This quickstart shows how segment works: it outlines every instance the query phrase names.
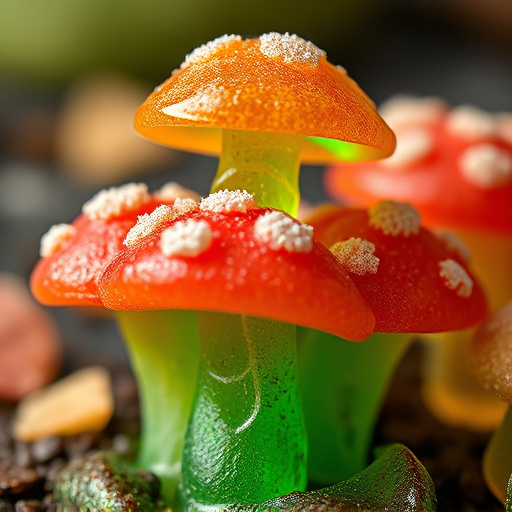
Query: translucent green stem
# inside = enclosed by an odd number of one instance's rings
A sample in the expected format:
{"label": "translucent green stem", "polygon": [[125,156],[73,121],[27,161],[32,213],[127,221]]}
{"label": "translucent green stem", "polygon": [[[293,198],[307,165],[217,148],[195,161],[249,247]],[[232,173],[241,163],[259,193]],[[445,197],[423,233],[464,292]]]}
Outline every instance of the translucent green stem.
{"label": "translucent green stem", "polygon": [[374,334],[365,341],[358,343],[348,342],[327,333],[299,328],[299,376],[309,445],[308,472],[310,481],[320,484],[328,485],[351,477],[364,469],[368,463],[369,450],[375,425],[389,380],[410,342],[412,335],[398,334]]}
{"label": "translucent green stem", "polygon": [[142,432],[137,460],[137,465],[158,475],[162,483],[162,496],[170,504],[175,500],[176,490],[180,477],[183,442],[189,418],[197,380],[198,354],[197,314],[189,311],[117,311],[117,317],[128,347],[134,372],[136,377],[140,396]]}
{"label": "translucent green stem", "polygon": [[255,202],[260,206],[278,208],[296,217],[300,195],[298,185],[301,136],[288,134],[260,132],[223,130],[222,152],[218,169],[211,188],[211,192],[215,192],[225,189],[231,190],[244,189],[253,194]]}
{"label": "translucent green stem", "polygon": [[304,490],[306,483],[306,438],[297,384],[295,327],[279,322],[244,316],[199,312],[198,317],[200,344],[200,364],[197,391],[190,423],[185,440],[181,496],[183,508],[198,510],[231,503],[244,504],[256,503],[297,490]]}

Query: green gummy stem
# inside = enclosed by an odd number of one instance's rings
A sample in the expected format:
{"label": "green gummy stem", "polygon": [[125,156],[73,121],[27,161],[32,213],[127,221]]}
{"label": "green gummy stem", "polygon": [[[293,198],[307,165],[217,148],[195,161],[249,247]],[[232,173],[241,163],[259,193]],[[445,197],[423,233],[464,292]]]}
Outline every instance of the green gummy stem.
{"label": "green gummy stem", "polygon": [[183,509],[206,510],[220,505],[256,503],[294,491],[306,489],[306,457],[307,445],[296,372],[296,327],[276,321],[238,315],[198,312],[200,344],[200,364],[197,391],[190,423],[185,440],[181,494]]}
{"label": "green gummy stem", "polygon": [[253,195],[256,204],[262,207],[270,207],[282,210],[296,217],[300,197],[298,176],[299,178],[301,136],[297,135],[263,132],[223,130],[222,135],[222,154],[219,162],[219,166],[211,188],[211,193],[226,189],[231,190],[246,190]]}
{"label": "green gummy stem", "polygon": [[176,500],[176,490],[180,479],[183,442],[192,406],[197,378],[199,356],[197,326],[197,316],[195,312],[176,310],[160,310],[156,311],[116,311],[117,318],[127,345],[139,392],[141,412],[141,437],[137,460],[137,466],[157,474],[162,483],[162,496],[170,504]]}
{"label": "green gummy stem", "polygon": [[327,333],[299,327],[299,376],[309,445],[308,474],[310,481],[323,485],[330,485],[353,476],[367,467],[369,451],[376,421],[390,380],[398,363],[409,346],[412,338],[410,334],[397,334],[375,333],[363,342],[349,342]]}

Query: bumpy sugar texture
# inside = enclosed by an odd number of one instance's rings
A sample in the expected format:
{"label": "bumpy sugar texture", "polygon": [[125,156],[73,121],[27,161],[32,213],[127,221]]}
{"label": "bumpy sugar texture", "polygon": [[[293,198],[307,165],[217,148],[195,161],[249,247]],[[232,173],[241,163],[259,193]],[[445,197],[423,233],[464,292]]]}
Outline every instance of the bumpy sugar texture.
{"label": "bumpy sugar texture", "polygon": [[420,125],[424,126],[431,125],[441,120],[448,109],[448,104],[441,99],[434,97],[419,98],[404,96],[399,96],[389,100],[380,106],[379,111],[386,122],[394,129],[410,126],[414,127]]}
{"label": "bumpy sugar texture", "polygon": [[127,246],[133,245],[140,240],[151,234],[161,225],[165,222],[173,219],[174,215],[173,208],[167,205],[159,205],[154,211],[149,214],[144,214],[138,217],[136,224],[129,231],[123,243]]}
{"label": "bumpy sugar texture", "polygon": [[419,233],[420,227],[420,215],[410,204],[393,201],[382,201],[369,211],[370,216],[369,221],[370,226],[381,230],[384,234],[394,236],[400,235],[405,236],[415,235]]}
{"label": "bumpy sugar texture", "polygon": [[345,241],[336,243],[330,249],[345,268],[350,272],[361,276],[367,273],[375,274],[378,270],[379,258],[374,255],[375,249],[375,245],[367,240],[353,237]]}
{"label": "bumpy sugar texture", "polygon": [[101,191],[85,204],[82,209],[83,213],[93,220],[103,220],[105,221],[136,209],[148,202],[150,198],[146,184],[129,183],[120,187],[114,187],[107,189]]}
{"label": "bumpy sugar texture", "polygon": [[223,190],[212,194],[202,199],[199,206],[201,210],[205,211],[220,212],[241,212],[245,213],[248,209],[252,209],[256,207],[253,198],[253,196],[244,190]]}
{"label": "bumpy sugar texture", "polygon": [[392,156],[382,161],[383,164],[393,169],[398,168],[403,168],[421,160],[430,154],[434,147],[434,141],[432,136],[427,130],[415,129],[403,131],[398,138],[396,150]]}
{"label": "bumpy sugar texture", "polygon": [[318,65],[319,59],[326,55],[324,51],[320,49],[312,43],[301,38],[296,35],[287,33],[283,34],[272,32],[260,36],[260,51],[268,57],[272,58],[281,57],[285,63],[291,63],[295,62],[306,63],[312,66]]}
{"label": "bumpy sugar texture", "polygon": [[199,194],[192,190],[184,187],[174,182],[170,182],[165,184],[161,189],[154,193],[155,198],[164,202],[172,204],[176,199],[191,199],[197,202],[199,202],[201,198]]}
{"label": "bumpy sugar texture", "polygon": [[242,36],[236,35],[228,35],[226,34],[204,44],[192,51],[185,59],[181,66],[183,68],[194,64],[198,64],[202,61],[208,59],[223,47],[234,41],[240,41]]}
{"label": "bumpy sugar texture", "polygon": [[447,129],[453,134],[466,139],[476,139],[488,137],[495,135],[496,131],[496,126],[494,118],[491,114],[477,108],[470,106],[462,106],[454,109],[449,113],[447,120]]}
{"label": "bumpy sugar texture", "polygon": [[76,228],[71,225],[62,223],[52,226],[48,231],[41,239],[40,252],[41,257],[48,257],[53,254],[75,236],[76,232]]}
{"label": "bumpy sugar texture", "polygon": [[194,199],[188,198],[180,199],[182,198],[177,198],[174,202],[173,206],[173,210],[174,218],[177,218],[186,215],[197,208],[198,208],[198,203]]}
{"label": "bumpy sugar texture", "polygon": [[258,218],[254,226],[255,232],[255,236],[259,239],[268,243],[271,249],[277,250],[284,249],[290,252],[308,252],[312,250],[313,246],[313,228],[306,224],[302,224],[283,213],[278,211],[273,211],[265,214]]}
{"label": "bumpy sugar texture", "polygon": [[161,237],[160,246],[163,254],[168,257],[178,256],[187,257],[192,257],[197,256],[206,250],[211,244],[213,236],[212,230],[207,222],[203,220],[188,219],[188,220],[176,222],[176,223],[162,232]]}
{"label": "bumpy sugar texture", "polygon": [[467,298],[472,295],[473,281],[462,266],[454,260],[450,259],[439,261],[440,275],[445,281],[446,286],[450,289],[456,290],[457,295]]}
{"label": "bumpy sugar texture", "polygon": [[459,159],[460,170],[465,178],[472,184],[484,189],[491,189],[506,186],[512,182],[512,154],[505,151],[492,144],[479,144],[470,147],[463,152]]}

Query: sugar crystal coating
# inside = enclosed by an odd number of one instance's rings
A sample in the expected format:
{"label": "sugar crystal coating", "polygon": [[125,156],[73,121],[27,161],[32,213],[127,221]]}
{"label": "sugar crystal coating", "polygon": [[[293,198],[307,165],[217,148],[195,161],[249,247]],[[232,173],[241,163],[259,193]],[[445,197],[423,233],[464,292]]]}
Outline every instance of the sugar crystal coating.
{"label": "sugar crystal coating", "polygon": [[380,260],[374,255],[375,249],[375,245],[367,240],[353,237],[349,239],[335,244],[330,249],[346,270],[353,273],[361,276],[367,273],[375,274],[377,272]]}
{"label": "sugar crystal coating", "polygon": [[369,222],[370,226],[381,230],[384,234],[394,236],[402,235],[407,237],[413,234],[418,234],[420,229],[420,216],[416,209],[411,205],[407,203],[402,203],[390,200],[379,202],[376,206],[369,210],[370,219]]}
{"label": "sugar crystal coating", "polygon": [[418,129],[414,129],[401,132],[398,137],[396,150],[391,157],[382,161],[382,163],[391,169],[401,168],[419,161],[429,155],[432,151],[434,147],[434,143],[432,135],[426,130]]}
{"label": "sugar crystal coating", "polygon": [[198,208],[198,203],[194,199],[188,198],[178,198],[174,201],[173,208],[173,212],[174,218],[180,217],[189,213],[197,208]]}
{"label": "sugar crystal coating", "polygon": [[397,96],[382,104],[379,109],[379,112],[386,122],[394,129],[412,125],[430,125],[442,119],[448,108],[447,104],[440,98],[432,97],[417,98],[406,96]]}
{"label": "sugar crystal coating", "polygon": [[439,261],[440,275],[445,281],[445,285],[452,290],[456,290],[457,295],[468,299],[472,294],[473,282],[471,278],[459,263],[451,259],[447,259],[440,262]]}
{"label": "sugar crystal coating", "polygon": [[306,224],[300,223],[279,210],[266,213],[258,218],[254,227],[256,238],[269,244],[270,248],[275,250],[284,249],[290,252],[308,252],[312,250],[313,246],[313,228]]}
{"label": "sugar crystal coating", "polygon": [[150,196],[146,185],[141,183],[131,183],[118,187],[114,187],[100,191],[90,200],[83,205],[82,212],[92,220],[102,220],[106,221],[138,208],[149,201]]}
{"label": "sugar crystal coating", "polygon": [[173,219],[174,215],[173,212],[173,208],[167,205],[159,205],[153,212],[139,216],[136,223],[127,234],[125,239],[123,242],[125,246],[130,246],[136,243],[140,240],[148,236],[156,230],[162,223]]}
{"label": "sugar crystal coating", "polygon": [[281,57],[285,63],[291,63],[296,62],[308,64],[312,66],[317,66],[320,58],[326,55],[324,51],[320,49],[310,41],[307,41],[294,34],[287,33],[283,34],[275,32],[264,34],[260,37],[260,51],[268,57],[272,58]]}
{"label": "sugar crystal coating", "polygon": [[472,106],[460,106],[452,110],[449,114],[447,120],[447,128],[451,133],[467,139],[475,139],[493,136],[496,132],[496,126],[495,121],[492,115],[482,110]]}
{"label": "sugar crystal coating", "polygon": [[245,213],[248,209],[252,209],[256,206],[253,199],[253,196],[245,190],[224,190],[213,193],[202,199],[199,206],[201,210],[205,211],[220,212],[240,212]]}
{"label": "sugar crystal coating", "polygon": [[496,188],[507,185],[512,182],[512,154],[505,151],[492,144],[479,144],[466,149],[462,154],[459,161],[460,169],[465,178],[473,184],[481,188],[487,189]]}
{"label": "sugar crystal coating", "polygon": [[219,37],[200,46],[187,55],[184,62],[182,63],[181,68],[184,68],[190,65],[197,64],[204,60],[208,59],[223,47],[234,41],[240,41],[242,38],[238,35],[228,35],[226,34]]}
{"label": "sugar crystal coating", "polygon": [[62,223],[53,226],[41,237],[40,252],[41,257],[48,257],[53,254],[75,236],[76,232],[76,228],[69,224]]}
{"label": "sugar crystal coating", "polygon": [[199,194],[192,190],[184,187],[175,182],[169,182],[163,186],[160,190],[156,191],[154,195],[159,200],[168,203],[172,204],[177,198],[184,199],[190,198],[197,202],[199,202],[201,198]]}
{"label": "sugar crystal coating", "polygon": [[168,257],[178,256],[185,257],[192,257],[197,256],[210,247],[212,241],[213,235],[212,231],[208,223],[204,220],[200,220],[188,219],[189,220],[180,221],[171,226],[163,231],[161,235],[160,245],[162,253]]}

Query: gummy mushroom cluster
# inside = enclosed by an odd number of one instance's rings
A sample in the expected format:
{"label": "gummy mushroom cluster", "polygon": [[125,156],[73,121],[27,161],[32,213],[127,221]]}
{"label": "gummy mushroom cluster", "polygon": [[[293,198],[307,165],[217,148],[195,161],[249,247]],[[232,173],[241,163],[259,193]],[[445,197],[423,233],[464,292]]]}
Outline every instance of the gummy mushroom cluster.
{"label": "gummy mushroom cluster", "polygon": [[[141,394],[142,434],[137,460],[129,463],[158,475],[163,502],[177,510],[290,510],[328,503],[337,508],[377,510],[435,510],[435,493],[429,476],[410,450],[398,444],[380,451],[370,466],[369,439],[379,402],[397,355],[386,340],[369,341],[370,348],[379,345],[383,370],[372,389],[365,388],[353,403],[367,415],[347,428],[327,427],[342,379],[330,388],[323,376],[336,375],[337,349],[328,346],[363,346],[374,331],[409,333],[464,328],[481,321],[487,309],[483,291],[460,253],[420,225],[419,215],[410,205],[384,201],[370,211],[346,208],[319,210],[306,224],[296,219],[299,200],[298,178],[300,162],[321,163],[382,159],[394,153],[395,136],[367,96],[340,66],[329,64],[325,52],[296,35],[271,33],[249,39],[227,34],[194,50],[177,70],[149,96],[135,114],[135,130],[145,138],[172,148],[220,155],[219,166],[208,197],[200,198],[173,185],[151,194],[143,184],[130,184],[97,193],[72,224],[53,227],[43,239],[41,258],[32,275],[32,291],[41,302],[54,305],[97,305],[113,310],[125,336]],[[56,493],[65,507],[88,510],[94,498],[75,485],[77,473],[84,486],[91,467],[77,462],[62,478]],[[365,348],[350,361],[353,372],[376,368]],[[357,447],[338,443],[340,437],[350,438],[354,428],[361,428]],[[333,486],[314,492],[305,492],[312,481]],[[313,351],[317,344],[322,355],[317,361]]]}

